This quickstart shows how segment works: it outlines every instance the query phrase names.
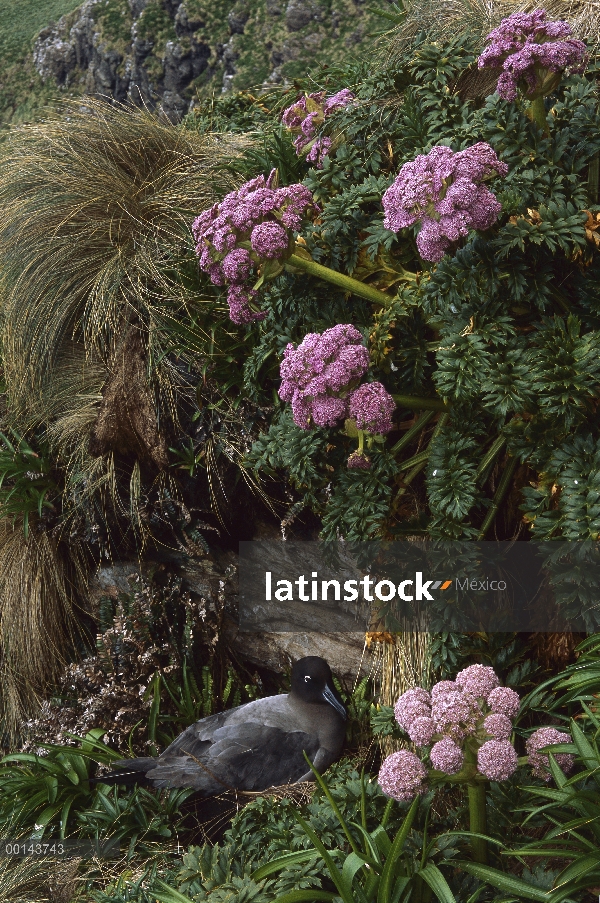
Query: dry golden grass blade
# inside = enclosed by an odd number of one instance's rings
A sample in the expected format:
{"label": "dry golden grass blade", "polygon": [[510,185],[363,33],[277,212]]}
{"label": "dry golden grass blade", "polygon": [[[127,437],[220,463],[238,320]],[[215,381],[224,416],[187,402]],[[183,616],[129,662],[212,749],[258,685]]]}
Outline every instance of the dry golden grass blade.
{"label": "dry golden grass blade", "polygon": [[48,881],[49,871],[54,871],[56,867],[56,862],[43,859],[25,859],[12,861],[7,858],[0,860],[0,903],[54,903],[49,893]]}
{"label": "dry golden grass blade", "polygon": [[0,721],[9,738],[17,736],[20,723],[38,706],[38,694],[59,677],[65,664],[65,655],[75,642],[77,629],[75,614],[76,598],[81,597],[85,590],[87,568],[83,556],[76,545],[71,545],[67,556],[57,539],[40,530],[32,517],[27,540],[21,523],[6,519],[0,521],[0,647],[2,651],[0,662]]}
{"label": "dry golden grass blade", "polygon": [[[549,0],[542,5],[546,10],[549,19],[562,19],[567,21],[571,24],[575,37],[586,41],[591,48],[600,44],[600,0]],[[539,8],[541,4],[529,1],[517,7],[522,11],[531,12]]]}
{"label": "dry golden grass blade", "polygon": [[[374,634],[377,638],[372,642],[373,664],[373,672],[375,676],[375,697],[381,705],[394,706],[400,695],[410,688],[418,686],[430,688],[432,679],[429,649],[429,636],[428,632],[411,629],[396,634]],[[383,752],[386,756],[400,749],[409,747],[409,742],[396,740],[389,738],[381,738],[380,743]]]}
{"label": "dry golden grass blade", "polygon": [[405,17],[401,23],[388,31],[379,41],[379,50],[382,61],[385,65],[392,65],[398,62],[414,39],[419,33],[424,32],[432,40],[447,41],[450,35],[454,37],[461,33],[469,33],[482,47],[484,36],[505,17],[517,9],[517,5],[509,0],[442,0],[408,0],[404,3]]}

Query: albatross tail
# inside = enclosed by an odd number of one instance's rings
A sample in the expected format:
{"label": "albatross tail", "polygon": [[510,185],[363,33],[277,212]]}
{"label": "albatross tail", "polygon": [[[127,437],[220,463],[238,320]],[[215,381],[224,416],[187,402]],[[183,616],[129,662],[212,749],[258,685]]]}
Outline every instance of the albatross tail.
{"label": "albatross tail", "polygon": [[146,772],[156,766],[156,758],[150,757],[140,757],[131,759],[117,760],[114,764],[119,769],[89,779],[89,783],[103,783],[109,785],[122,785],[130,787],[136,785],[149,786],[151,782],[146,777]]}

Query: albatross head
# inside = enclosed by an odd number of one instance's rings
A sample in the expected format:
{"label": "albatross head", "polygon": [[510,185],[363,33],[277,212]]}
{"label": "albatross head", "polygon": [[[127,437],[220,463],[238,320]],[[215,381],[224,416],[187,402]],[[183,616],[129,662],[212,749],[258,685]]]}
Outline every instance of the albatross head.
{"label": "albatross head", "polygon": [[314,656],[309,656],[301,659],[293,665],[291,677],[291,694],[305,702],[314,703],[326,703],[330,705],[346,720],[346,710],[333,683],[331,669],[324,659]]}

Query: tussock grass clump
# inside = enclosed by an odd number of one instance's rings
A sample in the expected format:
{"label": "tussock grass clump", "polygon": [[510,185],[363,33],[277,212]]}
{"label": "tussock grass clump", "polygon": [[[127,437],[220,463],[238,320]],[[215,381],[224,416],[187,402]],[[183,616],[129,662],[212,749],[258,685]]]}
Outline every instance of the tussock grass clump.
{"label": "tussock grass clump", "polygon": [[[383,35],[380,44],[380,54],[382,62],[389,66],[398,63],[411,43],[419,33],[426,33],[433,40],[444,41],[449,34],[471,36],[483,48],[485,36],[506,17],[516,12],[531,12],[543,5],[535,0],[522,0],[518,3],[511,0],[410,0],[400,6],[397,23]],[[587,41],[590,48],[596,48],[600,43],[600,20],[597,0],[549,0],[543,4],[550,20],[559,19],[566,20],[571,24],[574,37]],[[494,93],[495,83],[488,73],[481,73],[481,82],[488,93]]]}
{"label": "tussock grass clump", "polygon": [[172,353],[173,343],[163,324],[187,316],[187,304],[201,299],[190,229],[194,216],[235,185],[234,161],[249,143],[245,137],[198,135],[162,120],[146,110],[86,99],[85,106],[58,109],[54,118],[13,129],[0,151],[0,339],[6,407],[1,428],[42,439],[49,449],[57,475],[54,512],[27,530],[19,529],[19,518],[0,511],[0,716],[6,736],[12,737],[23,718],[34,713],[39,694],[58,678],[73,647],[77,602],[83,599],[89,562],[85,548],[85,511],[101,511],[105,521],[134,517],[144,478],[151,482],[168,468],[166,430],[177,425],[178,393],[191,391]]}
{"label": "tussock grass clump", "polygon": [[240,138],[200,136],[162,121],[144,109],[112,106],[90,99],[81,107],[62,117],[15,129],[3,149],[0,171],[0,205],[4,211],[0,231],[2,340],[7,391],[11,408],[22,417],[54,381],[54,369],[66,343],[82,342],[88,362],[93,360],[109,370],[116,349],[130,324],[141,324],[152,360],[159,358],[160,330],[156,330],[156,309],[168,301],[181,302],[184,291],[181,278],[168,279],[163,271],[190,247],[190,224],[195,214],[215,201],[218,191],[229,187],[220,167],[231,160],[246,142]]}
{"label": "tussock grass clump", "polygon": [[78,628],[75,609],[86,588],[87,563],[79,547],[74,544],[68,549],[47,531],[38,529],[35,521],[26,539],[21,523],[13,525],[8,518],[0,521],[0,721],[8,738],[16,736],[26,714],[36,708],[39,695],[46,686],[57,680],[65,664],[65,655],[74,648]]}

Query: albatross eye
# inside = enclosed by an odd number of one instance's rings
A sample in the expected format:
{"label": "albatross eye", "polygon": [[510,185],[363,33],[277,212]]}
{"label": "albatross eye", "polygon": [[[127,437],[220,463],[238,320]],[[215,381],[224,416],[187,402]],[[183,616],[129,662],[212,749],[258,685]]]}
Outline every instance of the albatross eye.
{"label": "albatross eye", "polygon": [[307,675],[304,678],[305,682],[309,682],[311,679],[311,677]]}

